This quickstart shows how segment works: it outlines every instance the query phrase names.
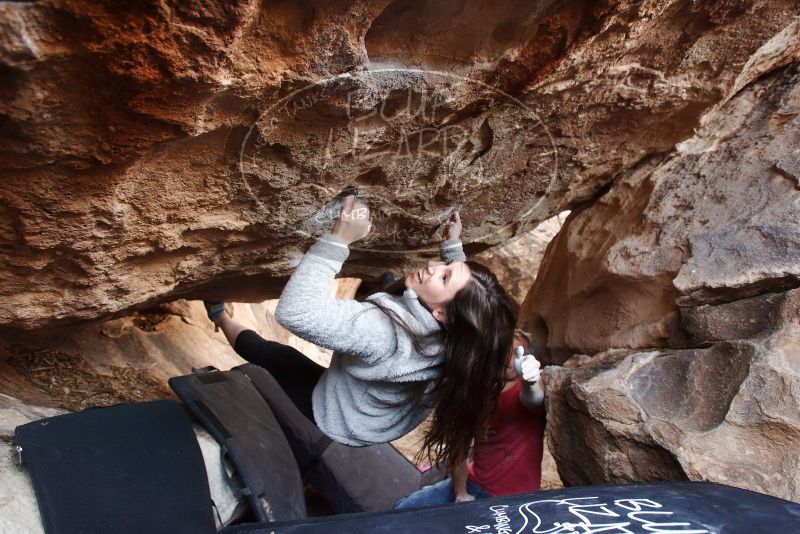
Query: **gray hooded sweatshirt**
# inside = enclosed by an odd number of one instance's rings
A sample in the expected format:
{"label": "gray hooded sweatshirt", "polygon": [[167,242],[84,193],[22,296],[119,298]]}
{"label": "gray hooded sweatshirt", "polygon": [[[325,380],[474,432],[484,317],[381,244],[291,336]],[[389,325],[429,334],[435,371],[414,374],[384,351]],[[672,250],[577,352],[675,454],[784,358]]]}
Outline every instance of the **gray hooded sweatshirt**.
{"label": "gray hooded sweatshirt", "polygon": [[[285,286],[276,309],[276,320],[285,328],[301,338],[334,351],[330,366],[321,377],[313,392],[312,403],[316,423],[323,432],[336,441],[350,446],[362,446],[391,441],[408,433],[426,418],[431,410],[419,404],[412,405],[413,388],[410,383],[434,381],[440,375],[443,356],[439,342],[428,343],[421,355],[414,349],[410,336],[382,311],[367,302],[336,299],[330,296],[332,283],[349,254],[349,247],[330,235],[324,235],[310,247]],[[422,334],[438,331],[441,327],[411,289],[406,289],[402,297],[380,292],[367,298],[395,311],[415,333]],[[443,261],[465,261],[461,240],[449,240],[441,243],[440,248]]]}

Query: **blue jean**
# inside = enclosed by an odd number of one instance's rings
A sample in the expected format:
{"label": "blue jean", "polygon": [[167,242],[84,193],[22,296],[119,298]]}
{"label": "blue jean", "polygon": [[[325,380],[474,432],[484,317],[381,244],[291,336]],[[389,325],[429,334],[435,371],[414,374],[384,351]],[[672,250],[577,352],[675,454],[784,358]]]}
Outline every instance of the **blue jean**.
{"label": "blue jean", "polygon": [[[454,489],[452,478],[449,477],[437,483],[423,488],[397,501],[394,505],[394,509],[401,509],[453,503],[455,500]],[[469,494],[475,496],[476,500],[484,499],[492,496],[470,479],[467,480],[467,490]]]}

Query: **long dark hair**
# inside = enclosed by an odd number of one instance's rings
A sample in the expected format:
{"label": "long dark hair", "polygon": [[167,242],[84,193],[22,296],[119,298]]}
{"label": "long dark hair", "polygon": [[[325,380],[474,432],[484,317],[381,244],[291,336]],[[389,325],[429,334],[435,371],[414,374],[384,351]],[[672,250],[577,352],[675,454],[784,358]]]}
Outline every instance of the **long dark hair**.
{"label": "long dark hair", "polygon": [[[441,330],[434,334],[441,343],[444,359],[442,372],[430,390],[428,383],[418,384],[413,402],[423,402],[423,393],[427,390],[426,400],[433,409],[433,416],[418,457],[428,457],[432,463],[453,466],[466,459],[473,441],[481,436],[504,384],[504,371],[512,344],[516,318],[511,300],[492,272],[480,263],[467,260],[472,277],[445,307]],[[418,353],[428,339],[422,339],[390,310],[375,304],[410,335]],[[398,288],[389,288],[388,292],[396,292]]]}

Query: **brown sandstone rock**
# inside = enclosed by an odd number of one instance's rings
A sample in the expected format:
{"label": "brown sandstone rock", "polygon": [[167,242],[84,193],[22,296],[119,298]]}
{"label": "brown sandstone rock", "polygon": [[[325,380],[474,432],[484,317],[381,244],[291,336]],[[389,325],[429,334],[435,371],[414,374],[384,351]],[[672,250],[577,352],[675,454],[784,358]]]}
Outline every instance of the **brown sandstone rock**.
{"label": "brown sandstone rock", "polygon": [[[177,301],[143,313],[139,312],[119,319],[75,325],[46,334],[41,332],[35,336],[11,330],[0,333],[0,395],[5,394],[28,403],[73,411],[92,406],[175,397],[167,383],[170,377],[190,373],[192,369],[210,366],[223,370],[245,363],[232,349],[221,331],[216,332],[200,301]],[[265,337],[294,347],[314,361],[327,366],[331,352],[296,337],[277,324],[273,315],[277,300],[256,304],[233,304],[229,308],[235,320]],[[339,279],[331,291],[339,298],[352,298],[359,284],[357,279]],[[5,428],[0,424],[0,435]]]}
{"label": "brown sandstone rock", "polygon": [[715,481],[799,501],[800,413],[800,288],[800,257],[800,189],[795,175],[800,137],[800,75],[796,43],[800,41],[800,20],[765,45],[743,71],[739,90],[704,117],[696,135],[679,144],[671,155],[645,162],[622,178],[596,203],[574,211],[547,252],[525,308],[552,360],[562,361],[576,352],[589,353],[546,371],[549,440],[565,484],[684,479]]}
{"label": "brown sandstone rock", "polygon": [[[679,144],[670,156],[651,159],[630,172],[594,203],[573,212],[546,254],[536,282],[522,311],[530,329],[539,333],[540,343],[546,345],[552,359],[560,362],[575,353],[591,354],[613,348],[644,348],[687,345],[679,323],[679,307],[727,302],[770,291],[780,291],[800,285],[800,152],[800,76],[796,62],[769,72],[705,117],[696,135]],[[795,23],[795,38],[800,42],[800,23]],[[786,47],[785,32],[777,36]]]}
{"label": "brown sandstone rock", "polygon": [[[714,343],[707,348],[677,350],[621,351],[600,354],[574,369],[551,367],[545,372],[550,446],[558,464],[559,473],[566,484],[686,479],[716,481],[800,502],[800,363],[800,289],[777,295],[766,295],[714,306],[705,306],[687,312],[695,338]],[[716,341],[722,325],[746,325],[742,339]],[[765,314],[773,320],[759,325],[751,321],[754,314]],[[699,314],[710,318],[699,323],[695,319]]]}
{"label": "brown sandstone rock", "polygon": [[521,305],[534,281],[546,248],[561,228],[569,212],[565,212],[542,222],[533,229],[518,236],[503,244],[470,258],[481,263],[491,269],[511,298],[515,301],[517,305]]}
{"label": "brown sandstone rock", "polygon": [[556,489],[564,486],[557,469],[557,465],[555,460],[549,449],[547,435],[545,437],[542,466],[541,489]]}
{"label": "brown sandstone rock", "polygon": [[624,170],[688,137],[704,111],[728,93],[751,55],[800,11],[793,0],[732,0],[693,4],[677,0],[578,2],[470,2],[456,10],[451,2],[395,2],[214,2],[201,5],[145,1],[122,9],[100,3],[7,2],[0,7],[0,148],[3,159],[0,186],[0,324],[27,329],[102,317],[182,297],[222,297],[256,301],[276,297],[295,260],[326,225],[315,219],[321,204],[348,183],[360,186],[375,210],[375,232],[345,268],[349,274],[374,277],[387,268],[402,270],[435,253],[433,231],[448,211],[461,204],[469,254],[499,244],[536,223],[593,196]]}
{"label": "brown sandstone rock", "polygon": [[[196,304],[171,304],[152,314],[154,304],[182,298],[217,297],[258,301],[274,296],[311,240],[330,223],[319,207],[345,185],[358,185],[374,209],[375,233],[354,249],[345,273],[372,278],[385,269],[401,270],[435,253],[436,227],[452,209],[461,206],[469,255],[494,247],[567,208],[574,211],[550,248],[525,306],[526,326],[537,334],[542,356],[559,363],[577,352],[600,355],[581,367],[548,370],[551,447],[565,483],[686,478],[718,480],[797,499],[797,341],[795,292],[779,296],[798,282],[798,13],[796,0],[491,2],[371,2],[141,2],[123,9],[100,3],[43,1],[0,4],[0,324],[16,329],[2,331],[0,389],[42,406],[79,407],[86,398],[133,400],[165,395],[164,378],[210,362],[225,367],[238,362]],[[34,337],[19,330],[116,317]],[[45,362],[53,373],[20,362]]]}
{"label": "brown sandstone rock", "polygon": [[49,335],[26,336],[13,331],[3,333],[0,363],[0,391],[30,403],[57,407],[73,411],[96,405],[108,405],[120,402],[132,402],[174,397],[167,384],[169,377],[191,372],[191,368],[213,365],[224,370],[242,362],[225,341],[221,332],[215,334],[213,324],[208,321],[201,303],[176,302],[165,309],[155,310],[108,321],[73,326]]}

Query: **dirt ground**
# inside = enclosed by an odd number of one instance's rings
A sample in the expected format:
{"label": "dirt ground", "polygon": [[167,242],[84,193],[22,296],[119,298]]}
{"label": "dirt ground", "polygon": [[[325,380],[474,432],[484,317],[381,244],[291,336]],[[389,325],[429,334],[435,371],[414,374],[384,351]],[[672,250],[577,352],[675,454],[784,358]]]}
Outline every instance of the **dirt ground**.
{"label": "dirt ground", "polygon": [[429,425],[427,420],[420,425],[408,434],[392,442],[392,445],[410,461],[414,463],[419,467],[427,464],[427,459],[420,461],[415,461],[415,457],[420,450],[427,426]]}
{"label": "dirt ground", "polygon": [[21,345],[8,345],[4,348],[10,355],[3,361],[34,388],[40,390],[42,396],[48,400],[47,405],[71,411],[76,411],[92,406],[107,406],[123,402],[140,402],[175,397],[170,390],[145,370],[128,367],[106,367],[107,374],[101,374],[82,358],[54,350],[38,349]]}

